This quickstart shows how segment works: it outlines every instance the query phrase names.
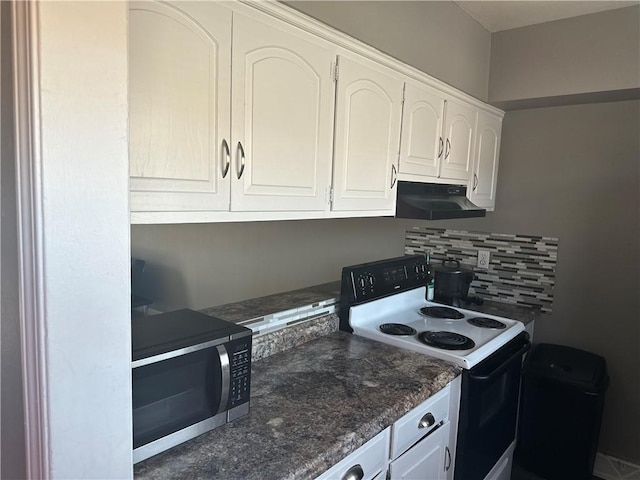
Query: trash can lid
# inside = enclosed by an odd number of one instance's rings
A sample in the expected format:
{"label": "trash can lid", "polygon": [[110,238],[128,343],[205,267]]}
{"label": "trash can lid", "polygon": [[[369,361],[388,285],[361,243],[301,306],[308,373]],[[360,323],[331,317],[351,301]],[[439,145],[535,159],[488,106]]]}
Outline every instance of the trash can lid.
{"label": "trash can lid", "polygon": [[586,351],[567,346],[541,343],[535,346],[529,355],[523,371],[523,375],[530,375],[555,381],[565,385],[583,389],[588,391],[597,392],[606,388],[608,382],[606,360],[602,357]]}

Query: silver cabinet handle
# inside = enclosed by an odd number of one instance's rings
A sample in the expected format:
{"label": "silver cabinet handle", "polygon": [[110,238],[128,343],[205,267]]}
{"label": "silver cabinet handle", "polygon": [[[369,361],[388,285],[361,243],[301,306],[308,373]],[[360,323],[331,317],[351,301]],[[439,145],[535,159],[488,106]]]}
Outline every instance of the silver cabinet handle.
{"label": "silver cabinet handle", "polygon": [[238,142],[237,149],[237,153],[239,153],[240,154],[236,157],[240,159],[240,166],[238,170],[237,178],[240,179],[244,171],[245,167],[245,153],[243,148],[241,142]]}
{"label": "silver cabinet handle", "polygon": [[445,158],[446,159],[447,159],[450,153],[451,148],[451,144],[449,139],[446,140]]}
{"label": "silver cabinet handle", "polygon": [[475,192],[478,186],[478,178],[477,174],[474,173],[474,182],[472,190]]}
{"label": "silver cabinet handle", "polygon": [[435,418],[431,412],[429,412],[423,416],[419,422],[418,427],[421,428],[427,428],[433,426],[435,423]]}
{"label": "silver cabinet handle", "polygon": [[393,189],[396,183],[397,179],[397,171],[395,165],[396,164],[392,164],[392,178],[391,187],[389,188]]}
{"label": "silver cabinet handle", "polygon": [[229,395],[230,383],[230,366],[228,353],[224,345],[219,345],[215,348],[217,349],[221,367],[222,377],[222,385],[219,406],[217,413],[220,413],[226,410]]}
{"label": "silver cabinet handle", "polygon": [[445,449],[446,454],[447,458],[445,460],[445,469],[443,470],[448,471],[451,467],[452,463],[451,452],[448,446],[446,446]]}
{"label": "silver cabinet handle", "polygon": [[348,469],[347,471],[344,475],[341,480],[362,480],[364,477],[364,472],[361,466],[362,465],[357,464]]}
{"label": "silver cabinet handle", "polygon": [[439,160],[442,156],[444,148],[444,143],[442,137],[439,137],[439,147],[438,154],[438,158]]}
{"label": "silver cabinet handle", "polygon": [[230,150],[227,141],[223,138],[222,145],[223,151],[226,161],[225,165],[222,171],[222,178],[225,178],[229,170],[230,166]]}

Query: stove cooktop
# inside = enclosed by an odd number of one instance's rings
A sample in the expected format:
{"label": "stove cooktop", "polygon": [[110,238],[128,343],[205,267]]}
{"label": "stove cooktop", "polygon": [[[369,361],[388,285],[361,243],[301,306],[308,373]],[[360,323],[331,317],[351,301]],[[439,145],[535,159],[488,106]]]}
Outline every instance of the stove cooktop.
{"label": "stove cooktop", "polygon": [[[425,300],[426,288],[420,287],[351,307],[349,314],[349,321],[354,334],[449,361],[466,369],[470,369],[526,329],[522,323],[514,320],[453,307],[457,318],[439,318],[425,315],[424,307],[440,309],[445,306]],[[436,338],[443,332],[449,333],[451,338],[445,346],[437,346],[432,342],[425,342],[426,332],[437,332]],[[386,333],[379,327],[384,324],[393,324],[394,333],[390,334]],[[462,336],[470,341],[462,342]]]}

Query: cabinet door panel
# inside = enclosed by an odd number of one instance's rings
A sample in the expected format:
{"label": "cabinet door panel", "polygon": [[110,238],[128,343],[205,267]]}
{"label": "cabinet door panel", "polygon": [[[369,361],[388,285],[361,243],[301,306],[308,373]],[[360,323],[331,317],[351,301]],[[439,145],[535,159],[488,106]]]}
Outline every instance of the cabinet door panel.
{"label": "cabinet door panel", "polygon": [[415,445],[400,457],[391,462],[389,469],[391,480],[438,480],[446,478],[446,467],[450,465],[450,457],[447,456],[447,443],[449,436],[449,423],[446,423],[433,433]]}
{"label": "cabinet door panel", "polygon": [[229,141],[231,12],[223,7],[208,3],[182,3],[179,7],[153,2],[135,2],[130,4],[129,24],[130,114],[130,164],[132,211],[227,210],[229,203],[229,180],[222,175],[228,158],[222,146],[223,140]]}
{"label": "cabinet door panel", "polygon": [[234,89],[232,117],[235,147],[238,154],[237,142],[241,142],[245,153],[244,168],[241,178],[237,178],[242,166],[241,159],[235,157],[231,210],[327,210],[326,192],[330,179],[332,130],[333,122],[333,83],[330,69],[335,57],[331,51],[305,40],[300,33],[276,28],[237,14],[234,18],[234,55],[232,72]]}
{"label": "cabinet door panel", "polygon": [[438,176],[438,168],[444,146],[442,136],[442,121],[444,109],[444,98],[436,92],[424,87],[418,87],[411,84],[405,84],[405,98],[402,125],[402,132],[400,162],[400,173],[434,177]]}
{"label": "cabinet door panel", "polygon": [[495,203],[501,130],[501,118],[481,112],[478,115],[478,123],[476,147],[476,156],[474,164],[472,181],[469,198],[473,202],[479,206],[487,208],[493,208]]}
{"label": "cabinet door panel", "polygon": [[466,183],[469,179],[473,160],[474,145],[475,137],[474,137],[476,122],[476,111],[471,108],[453,101],[447,101],[445,117],[445,152],[441,164],[440,177],[452,179],[462,180]]}
{"label": "cabinet door panel", "polygon": [[398,154],[401,113],[401,98],[402,84],[401,80],[347,58],[341,57],[338,62],[340,70],[337,89],[335,146],[334,155],[334,180],[335,196],[332,208],[336,210],[388,210],[393,213],[395,206],[395,180],[392,176]]}

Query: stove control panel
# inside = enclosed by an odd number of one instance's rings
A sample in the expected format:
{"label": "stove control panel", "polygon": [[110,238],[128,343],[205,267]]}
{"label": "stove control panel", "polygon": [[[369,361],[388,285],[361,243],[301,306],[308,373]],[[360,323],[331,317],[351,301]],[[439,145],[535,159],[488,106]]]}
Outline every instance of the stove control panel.
{"label": "stove control panel", "polygon": [[343,280],[349,284],[351,293],[351,300],[356,303],[386,296],[390,294],[425,285],[428,279],[427,269],[424,257],[420,255],[413,255],[385,261],[359,265],[343,269]]}
{"label": "stove control panel", "polygon": [[342,273],[340,312],[339,311],[341,329],[351,331],[348,322],[348,313],[351,306],[380,298],[396,293],[427,285],[428,277],[426,262],[423,255],[410,255],[376,262],[367,263],[343,268]]}

